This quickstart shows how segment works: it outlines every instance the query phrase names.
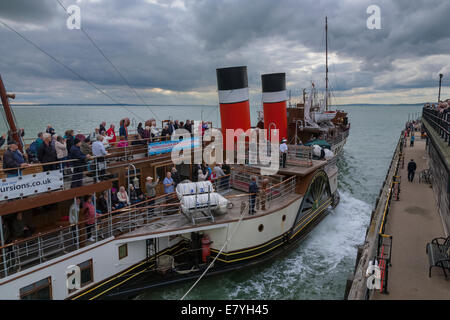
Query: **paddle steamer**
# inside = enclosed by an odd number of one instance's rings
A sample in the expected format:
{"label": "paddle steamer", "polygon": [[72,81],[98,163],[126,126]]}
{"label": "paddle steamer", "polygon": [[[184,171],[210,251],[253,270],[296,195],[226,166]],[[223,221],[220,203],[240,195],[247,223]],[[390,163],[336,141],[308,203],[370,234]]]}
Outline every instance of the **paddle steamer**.
{"label": "paddle steamer", "polygon": [[[183,180],[172,194],[164,194],[162,182],[157,185],[157,196],[114,210],[110,201],[112,189],[132,185],[144,190],[146,177],[163,178],[174,165],[170,152],[154,152],[156,146],[173,143],[161,137],[143,140],[130,133],[126,145],[112,147],[105,159],[106,171],[101,173],[99,159],[93,158],[90,168],[83,165],[82,186],[72,187],[73,174],[62,166],[70,166],[71,160],[56,163],[58,170],[45,171],[39,162],[23,169],[20,177],[7,177],[2,170],[0,201],[0,299],[107,299],[132,298],[153,287],[196,279],[208,269],[206,276],[247,267],[272,259],[294,247],[326,216],[330,208],[338,204],[336,157],[328,160],[317,160],[313,158],[312,147],[289,144],[286,165],[271,175],[262,175],[262,165],[249,162],[249,143],[245,144],[246,158],[242,164],[231,163],[229,174],[211,181],[195,182],[196,164],[176,164],[178,171]],[[250,129],[250,121],[247,73],[246,67],[217,69],[222,132],[226,129]],[[267,114],[272,116],[271,126],[279,131],[279,139],[286,137],[290,142],[294,138],[287,128],[285,74],[263,74],[263,98]],[[70,224],[67,218],[69,208],[79,197],[92,196],[96,208],[102,194],[106,194],[107,212],[96,217],[91,239],[87,237],[87,220],[81,212],[78,223]],[[5,238],[4,226],[10,227],[18,212],[33,229],[33,234],[26,238]],[[20,142],[9,100],[14,95],[8,95],[2,84],[1,98],[11,131]],[[183,149],[183,153],[194,155],[207,149],[211,142],[202,141],[200,130],[194,130],[193,135],[199,145],[192,149]],[[249,214],[250,201],[249,182],[255,176],[259,187],[254,214]],[[235,152],[235,142],[230,144]],[[47,185],[41,182],[49,178]]]}

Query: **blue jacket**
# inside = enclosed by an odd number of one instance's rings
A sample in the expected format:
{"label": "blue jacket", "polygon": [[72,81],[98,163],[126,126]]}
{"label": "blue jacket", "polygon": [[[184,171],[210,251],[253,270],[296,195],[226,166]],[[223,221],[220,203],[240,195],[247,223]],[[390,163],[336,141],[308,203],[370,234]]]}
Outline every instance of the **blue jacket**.
{"label": "blue jacket", "polygon": [[72,159],[79,159],[71,164],[75,167],[83,166],[86,158],[86,155],[82,152],[78,146],[74,145],[73,145],[70,150],[69,153],[69,158]]}
{"label": "blue jacket", "polygon": [[256,183],[257,182],[252,181],[249,186],[249,193],[257,193],[259,188],[258,187]]}

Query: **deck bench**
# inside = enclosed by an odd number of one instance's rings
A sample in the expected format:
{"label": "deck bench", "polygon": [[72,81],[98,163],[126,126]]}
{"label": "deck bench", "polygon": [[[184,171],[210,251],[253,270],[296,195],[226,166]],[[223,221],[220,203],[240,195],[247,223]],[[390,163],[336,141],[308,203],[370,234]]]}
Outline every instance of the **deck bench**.
{"label": "deck bench", "polygon": [[426,252],[428,256],[430,268],[429,266],[429,277],[431,277],[431,269],[434,267],[440,267],[443,271],[446,279],[448,279],[446,270],[450,270],[450,236],[446,238],[439,237],[434,239],[426,245]]}

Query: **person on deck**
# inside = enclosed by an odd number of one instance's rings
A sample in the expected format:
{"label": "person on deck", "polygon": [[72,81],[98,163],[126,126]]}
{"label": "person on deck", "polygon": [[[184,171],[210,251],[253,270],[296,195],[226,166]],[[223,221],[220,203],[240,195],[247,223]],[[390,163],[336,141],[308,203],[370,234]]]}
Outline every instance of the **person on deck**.
{"label": "person on deck", "polygon": [[143,195],[139,188],[135,188],[133,184],[131,184],[130,183],[129,188],[130,196],[129,194],[131,204],[134,204],[143,200]]}
{"label": "person on deck", "polygon": [[191,133],[192,133],[192,129],[191,125],[190,120],[186,120],[186,122],[184,126],[184,130],[185,129]]}
{"label": "person on deck", "polygon": [[250,193],[249,200],[249,214],[252,215],[256,212],[255,211],[256,197],[258,193],[258,189],[259,189],[256,182],[256,177],[254,176],[251,177],[251,182],[249,186],[249,195]]}
{"label": "person on deck", "polygon": [[[51,134],[47,133],[43,134],[43,141],[44,141],[40,148],[38,150],[38,158],[41,163],[48,163],[55,162],[57,161],[57,157],[56,150],[53,148],[52,143],[52,138]],[[43,171],[47,171],[54,170],[58,167],[54,164],[50,164],[48,165],[44,165],[43,167]]]}
{"label": "person on deck", "polygon": [[74,240],[77,238],[77,225],[79,221],[79,216],[81,199],[80,198],[76,198],[74,202],[71,206],[69,210],[69,223],[71,224],[71,228],[70,228],[72,232]]}
{"label": "person on deck", "polygon": [[202,169],[198,169],[198,173],[197,178],[198,176],[197,180],[200,182],[201,181],[206,181],[207,175],[208,174],[204,174]]}
{"label": "person on deck", "polygon": [[95,240],[92,234],[92,230],[94,227],[96,219],[96,211],[94,206],[92,202],[92,195],[86,195],[84,199],[84,202],[83,207],[85,210],[86,225],[87,241],[95,241]]}
{"label": "person on deck", "polygon": [[72,146],[73,146],[75,137],[74,136],[74,131],[72,130],[68,130],[66,131],[65,132],[64,138],[66,141],[66,146],[69,153]]}
{"label": "person on deck", "polygon": [[119,208],[122,208],[129,205],[130,204],[130,200],[128,195],[125,189],[126,188],[122,186],[119,189],[119,193],[118,191],[117,195],[119,202]]}
{"label": "person on deck", "polygon": [[109,129],[106,132],[106,133],[110,138],[109,143],[114,144],[116,141],[115,128],[114,124],[111,124]]}
{"label": "person on deck", "polygon": [[102,135],[98,135],[97,137],[97,141],[95,141],[92,145],[92,153],[95,158],[96,156],[96,160],[98,168],[97,167],[98,180],[105,180],[106,178],[105,173],[106,175],[106,170],[105,156],[109,154],[105,149],[103,142],[104,137]]}
{"label": "person on deck", "polygon": [[108,213],[108,191],[104,190],[106,191],[103,191],[99,198],[99,199],[97,202],[97,209],[103,214]]}
{"label": "person on deck", "polygon": [[[158,177],[156,182],[153,182],[153,177],[150,177],[150,176],[146,178],[146,181],[145,186],[147,199],[150,199],[149,203],[148,201],[148,206],[154,206],[155,201],[154,199],[156,196],[156,192],[155,188],[159,182],[159,177]],[[149,208],[149,213],[152,213],[154,209],[155,208]]]}
{"label": "person on deck", "polygon": [[124,137],[125,140],[127,140],[128,134],[127,135],[127,130],[125,125],[125,121],[123,120],[120,121],[119,135],[122,137]]}
{"label": "person on deck", "polygon": [[55,133],[55,129],[49,124],[48,124],[46,129],[46,133],[50,134],[52,137]]}
{"label": "person on deck", "polygon": [[177,169],[174,166],[171,170],[171,175],[174,182],[174,187],[175,189],[177,185],[181,182],[181,178],[179,174]]}
{"label": "person on deck", "polygon": [[413,147],[414,145],[415,138],[414,131],[411,136],[410,143],[410,147]]}
{"label": "person on deck", "polygon": [[408,171],[408,181],[413,182],[414,177],[417,166],[413,159],[412,158],[410,162],[409,162],[407,167]]}
{"label": "person on deck", "polygon": [[161,136],[165,137],[166,136],[170,135],[169,126],[166,124],[163,129],[161,133]]}
{"label": "person on deck", "polygon": [[[8,147],[3,156],[3,168],[8,177],[13,177],[21,175],[21,169],[29,166],[18,149],[17,143],[11,143]],[[5,170],[7,169],[13,169],[11,170]]]}
{"label": "person on deck", "polygon": [[76,138],[73,145],[70,150],[69,154],[69,158],[77,160],[72,163],[73,167],[73,172],[72,179],[71,188],[80,187],[82,186],[83,172],[85,169],[85,164],[86,160],[91,158],[91,154],[85,154],[80,150],[81,142],[80,140]]}
{"label": "person on deck", "polygon": [[174,192],[174,182],[171,176],[171,172],[167,172],[166,177],[163,181],[164,186],[164,190],[165,194],[169,194]]}
{"label": "person on deck", "polygon": [[143,137],[144,129],[142,124],[141,121],[138,125],[137,130],[138,136],[139,134],[139,139],[143,139]]}
{"label": "person on deck", "polygon": [[284,137],[282,140],[282,145],[281,143],[279,149],[280,147],[281,159],[281,164],[283,168],[286,168],[286,163],[288,148],[286,143],[287,141]]}
{"label": "person on deck", "polygon": [[30,226],[26,224],[23,218],[22,212],[18,212],[20,213],[17,213],[16,218],[13,222],[12,227],[13,231],[13,235],[18,238],[26,238],[31,236],[32,234],[32,230]]}
{"label": "person on deck", "polygon": [[0,136],[0,149],[2,147],[5,142],[6,134],[2,134],[4,135]]}
{"label": "person on deck", "polygon": [[147,198],[153,198],[156,196],[156,192],[155,188],[159,182],[159,176],[156,182],[153,182],[153,177],[150,177],[150,176],[146,178],[145,189],[146,187]]}
{"label": "person on deck", "polygon": [[61,136],[58,135],[56,140],[55,143],[55,147],[57,158],[58,161],[62,161],[67,160],[68,156],[68,152],[66,143],[65,139]]}
{"label": "person on deck", "polygon": [[104,121],[100,124],[99,128],[99,132],[102,133],[104,131],[106,131],[106,122]]}

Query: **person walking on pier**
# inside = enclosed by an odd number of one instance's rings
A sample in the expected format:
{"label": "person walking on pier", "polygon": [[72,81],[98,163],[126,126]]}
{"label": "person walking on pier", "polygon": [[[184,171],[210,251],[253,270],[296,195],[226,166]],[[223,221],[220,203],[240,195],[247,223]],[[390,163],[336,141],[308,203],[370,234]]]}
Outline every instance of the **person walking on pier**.
{"label": "person walking on pier", "polygon": [[413,147],[414,145],[415,137],[414,132],[412,132],[410,142],[410,147]]}
{"label": "person walking on pier", "polygon": [[413,159],[411,159],[411,160],[408,164],[408,181],[413,182],[414,177],[417,166]]}

